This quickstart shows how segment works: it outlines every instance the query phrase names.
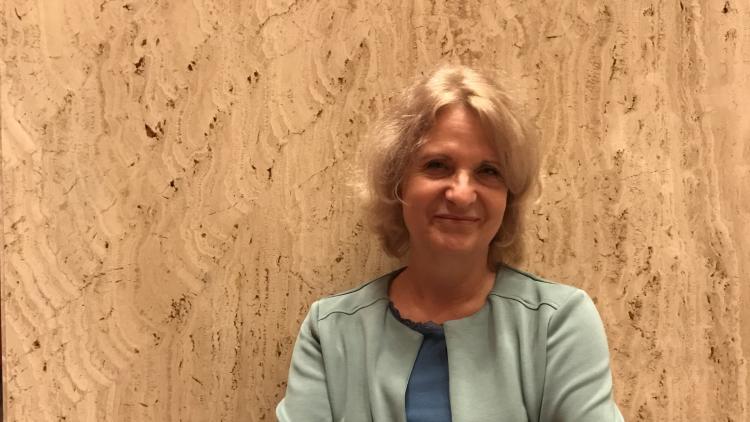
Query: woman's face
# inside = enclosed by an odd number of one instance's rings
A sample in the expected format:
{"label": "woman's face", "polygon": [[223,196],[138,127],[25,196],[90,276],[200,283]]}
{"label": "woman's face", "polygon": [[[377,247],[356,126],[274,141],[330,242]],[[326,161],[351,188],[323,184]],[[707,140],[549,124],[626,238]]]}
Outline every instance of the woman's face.
{"label": "woman's face", "polygon": [[507,188],[500,175],[500,166],[497,151],[474,112],[462,106],[450,106],[439,111],[434,125],[427,135],[424,143],[416,153],[407,169],[401,192],[404,220],[410,235],[410,249],[428,252],[451,252],[465,254],[487,254],[489,245],[500,227],[506,206]]}

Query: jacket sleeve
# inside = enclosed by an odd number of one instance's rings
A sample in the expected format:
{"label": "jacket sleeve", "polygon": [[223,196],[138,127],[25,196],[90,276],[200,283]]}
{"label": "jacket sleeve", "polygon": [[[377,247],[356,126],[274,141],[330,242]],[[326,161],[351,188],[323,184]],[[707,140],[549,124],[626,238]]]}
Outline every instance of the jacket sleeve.
{"label": "jacket sleeve", "polygon": [[614,400],[608,348],[604,327],[594,304],[587,294],[578,289],[552,315],[548,324],[547,351],[547,361],[540,422],[622,422],[623,418]]}
{"label": "jacket sleeve", "polygon": [[313,422],[332,421],[331,409],[326,382],[326,376],[318,329],[318,305],[315,301],[301,326],[292,354],[288,378],[286,394],[276,408],[276,415],[279,422],[290,422],[309,421]]}

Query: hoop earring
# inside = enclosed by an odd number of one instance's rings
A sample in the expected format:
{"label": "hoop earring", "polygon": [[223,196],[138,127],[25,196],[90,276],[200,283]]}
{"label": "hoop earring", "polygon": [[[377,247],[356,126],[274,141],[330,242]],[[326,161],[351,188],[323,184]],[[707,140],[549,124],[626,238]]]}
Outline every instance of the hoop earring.
{"label": "hoop earring", "polygon": [[401,180],[398,180],[396,184],[394,185],[393,194],[396,200],[401,203],[405,205],[406,204],[404,200],[401,198],[399,193]]}

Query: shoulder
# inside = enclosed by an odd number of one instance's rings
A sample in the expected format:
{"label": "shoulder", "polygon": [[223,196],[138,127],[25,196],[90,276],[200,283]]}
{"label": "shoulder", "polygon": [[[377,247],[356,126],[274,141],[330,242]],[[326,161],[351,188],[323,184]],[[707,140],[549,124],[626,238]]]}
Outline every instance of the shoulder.
{"label": "shoulder", "polygon": [[355,288],[326,297],[321,299],[316,302],[317,310],[317,319],[321,321],[333,315],[354,315],[363,310],[378,304],[388,305],[388,286],[390,281],[401,271],[399,269],[366,282]]}
{"label": "shoulder", "polygon": [[495,285],[490,293],[491,298],[495,300],[511,300],[519,303],[530,310],[539,310],[546,307],[556,310],[575,298],[587,298],[586,293],[575,287],[551,281],[527,272],[501,265],[497,272]]}

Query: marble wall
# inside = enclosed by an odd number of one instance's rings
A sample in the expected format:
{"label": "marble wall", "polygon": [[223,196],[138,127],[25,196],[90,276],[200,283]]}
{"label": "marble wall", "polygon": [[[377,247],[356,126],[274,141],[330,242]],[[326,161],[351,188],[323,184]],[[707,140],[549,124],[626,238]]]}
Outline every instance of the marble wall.
{"label": "marble wall", "polygon": [[398,265],[384,256],[365,225],[349,183],[360,162],[362,140],[393,92],[436,63],[450,61],[502,69],[517,87],[517,97],[542,132],[542,194],[532,208],[522,268],[586,289],[596,300],[609,335],[617,399],[628,421],[747,420],[750,304],[750,120],[742,115],[750,106],[750,4],[736,1],[392,1],[166,1],[152,0],[3,1],[0,111],[2,115],[2,303],[4,412],[8,421],[268,421],[283,392],[290,354],[300,321],[313,299],[354,285]]}

